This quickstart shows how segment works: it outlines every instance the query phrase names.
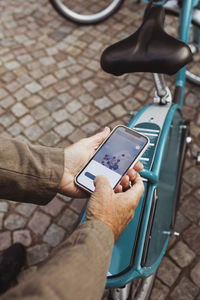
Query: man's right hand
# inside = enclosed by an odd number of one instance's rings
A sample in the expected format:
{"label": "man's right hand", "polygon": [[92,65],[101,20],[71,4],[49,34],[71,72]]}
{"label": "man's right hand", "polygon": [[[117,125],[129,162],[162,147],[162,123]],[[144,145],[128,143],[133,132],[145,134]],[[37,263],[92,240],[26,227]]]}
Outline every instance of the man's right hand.
{"label": "man's right hand", "polygon": [[129,174],[129,179],[133,186],[124,192],[115,193],[112,189],[108,180],[105,176],[97,176],[94,182],[95,186],[95,190],[90,199],[87,210],[87,220],[99,220],[109,226],[113,233],[116,241],[119,236],[134,216],[135,210],[144,191],[144,186],[141,178],[139,174],[133,169]]}

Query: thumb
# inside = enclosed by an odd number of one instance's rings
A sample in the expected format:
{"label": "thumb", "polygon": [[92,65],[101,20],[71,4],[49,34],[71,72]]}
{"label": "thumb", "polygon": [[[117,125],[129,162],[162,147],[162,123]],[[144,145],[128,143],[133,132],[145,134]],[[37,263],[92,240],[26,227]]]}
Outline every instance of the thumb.
{"label": "thumb", "polygon": [[112,188],[109,181],[106,176],[99,175],[101,176],[96,176],[94,181],[95,189],[95,193],[99,193],[103,194],[109,192],[113,192]]}
{"label": "thumb", "polygon": [[93,144],[95,148],[99,148],[97,147],[107,138],[110,133],[110,131],[109,127],[105,127],[104,130],[88,138],[89,141],[93,143],[91,144]]}

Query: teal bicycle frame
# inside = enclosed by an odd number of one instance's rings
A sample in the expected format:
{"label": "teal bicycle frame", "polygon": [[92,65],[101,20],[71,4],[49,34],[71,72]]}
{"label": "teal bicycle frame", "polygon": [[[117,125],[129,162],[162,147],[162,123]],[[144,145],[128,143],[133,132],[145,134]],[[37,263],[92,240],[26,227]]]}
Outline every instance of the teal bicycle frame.
{"label": "teal bicycle frame", "polygon": [[[159,196],[164,199],[160,205],[156,208],[157,212],[155,216],[155,222],[157,222],[153,229],[152,234],[155,245],[151,245],[148,249],[146,264],[142,263],[144,253],[145,237],[148,229],[149,221],[156,189],[162,180],[170,180],[166,178],[162,169],[163,160],[168,159],[172,164],[179,159],[181,150],[181,142],[177,142],[179,138],[180,134],[177,130],[173,141],[173,132],[171,138],[170,133],[171,127],[176,125],[179,128],[183,128],[182,110],[184,99],[184,92],[186,76],[186,66],[177,73],[176,80],[176,85],[173,103],[169,108],[163,127],[160,133],[160,137],[155,154],[152,170],[144,170],[140,172],[145,181],[145,190],[148,189],[148,193],[142,197],[136,210],[134,218],[126,228],[126,233],[121,235],[114,247],[109,272],[108,272],[106,288],[115,288],[124,286],[131,281],[138,277],[147,277],[154,274],[159,265],[166,250],[169,241],[174,204],[173,200],[166,205],[166,195],[162,192]],[[180,28],[179,39],[186,43],[189,43],[190,27],[193,7],[198,5],[200,1],[194,0],[186,0],[183,4],[180,17]],[[128,126],[133,128],[137,122],[151,106],[151,104],[140,110],[130,122]],[[163,228],[159,228],[160,214],[165,209],[165,225],[168,230],[163,238]],[[134,241],[137,237],[137,245],[134,251],[134,258],[132,258],[128,246],[131,243],[130,236]],[[134,228],[140,221],[140,215],[143,210],[143,214],[140,228],[138,234],[138,229]],[[168,193],[172,199],[175,197],[175,189]],[[158,1],[154,4],[163,5],[168,1]],[[127,265],[129,260],[134,262],[128,269]],[[174,172],[177,174],[179,166],[178,163]],[[167,147],[168,149],[168,156],[165,155]],[[170,137],[172,140],[171,144],[168,142]],[[178,150],[176,142],[180,144]],[[170,161],[171,156],[175,158]],[[148,3],[148,1],[142,1]]]}

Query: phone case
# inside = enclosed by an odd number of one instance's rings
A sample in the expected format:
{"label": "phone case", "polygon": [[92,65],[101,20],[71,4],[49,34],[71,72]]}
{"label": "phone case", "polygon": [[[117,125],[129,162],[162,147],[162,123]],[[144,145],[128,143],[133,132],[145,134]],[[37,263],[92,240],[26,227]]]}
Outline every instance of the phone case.
{"label": "phone case", "polygon": [[133,168],[135,164],[139,161],[140,157],[141,157],[148,147],[150,142],[148,137],[138,132],[123,125],[119,125],[114,128],[106,139],[98,148],[92,157],[89,161],[79,172],[75,177],[75,184],[78,185],[78,186],[91,194],[94,193],[90,190],[85,186],[84,186],[77,181],[78,176],[79,176],[84,169],[86,165],[90,162],[99,150],[107,141],[115,130],[119,127],[123,127],[128,129],[134,132],[135,132],[140,135],[145,137],[147,139],[147,143],[144,147],[143,149],[138,156],[134,161],[132,165],[124,172],[120,179],[117,183],[113,189],[114,189],[121,180],[121,179],[126,173],[129,169]]}

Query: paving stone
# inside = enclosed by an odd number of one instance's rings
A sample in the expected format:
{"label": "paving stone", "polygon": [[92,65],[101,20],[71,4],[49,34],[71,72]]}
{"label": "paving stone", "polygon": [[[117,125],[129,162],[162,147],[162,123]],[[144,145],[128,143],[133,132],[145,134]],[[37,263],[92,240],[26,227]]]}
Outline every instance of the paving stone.
{"label": "paving stone", "polygon": [[139,108],[139,104],[137,100],[133,98],[128,98],[128,99],[123,102],[123,103],[125,107],[129,112],[137,110]]}
{"label": "paving stone", "polygon": [[0,235],[0,251],[2,251],[6,249],[10,246],[11,246],[11,235],[10,231],[4,231],[6,232],[1,232]]}
{"label": "paving stone", "polygon": [[119,105],[116,105],[112,108],[110,110],[113,115],[117,118],[119,118],[126,114],[126,112],[122,106],[123,105],[117,104]]}
{"label": "paving stone", "polygon": [[176,231],[180,233],[181,233],[187,228],[188,228],[191,223],[182,213],[178,211],[177,213],[175,227],[175,231]]}
{"label": "paving stone", "polygon": [[45,232],[49,225],[51,220],[50,221],[50,217],[45,214],[41,212],[36,211],[30,220],[28,224],[28,227],[37,235],[41,235]]}
{"label": "paving stone", "polygon": [[170,257],[181,267],[183,268],[190,264],[195,257],[195,253],[184,243],[181,241],[180,241],[176,243],[176,244],[169,252]]}
{"label": "paving stone", "polygon": [[24,217],[20,216],[17,214],[9,214],[7,218],[6,218],[4,222],[4,226],[6,229],[13,230],[20,229],[24,227],[26,223],[26,219]]}
{"label": "paving stone", "polygon": [[13,136],[19,135],[23,130],[23,128],[20,124],[16,123],[14,124],[10,127],[9,126],[8,130]]}
{"label": "paving stone", "polygon": [[159,267],[157,275],[160,280],[170,287],[171,286],[174,284],[179,275],[181,271],[181,269],[176,266],[169,258],[165,257],[164,257]]}
{"label": "paving stone", "polygon": [[61,79],[65,79],[63,78],[69,77],[69,72],[68,71],[64,69],[61,69],[55,72],[55,74],[56,78]]}
{"label": "paving stone", "polygon": [[82,126],[82,130],[89,135],[93,134],[94,133],[100,128],[98,124],[94,122],[89,122],[91,123],[88,123]]}
{"label": "paving stone", "polygon": [[42,205],[40,209],[46,213],[50,214],[50,215],[55,217],[56,216],[62,211],[65,206],[65,203],[62,201],[57,197],[56,197],[50,201],[47,205],[43,206]]}
{"label": "paving stone", "polygon": [[30,93],[26,90],[23,88],[19,90],[14,94],[14,96],[17,100],[18,101],[22,101],[24,99],[28,98],[30,95]]}
{"label": "paving stone", "polygon": [[16,61],[11,61],[7,63],[6,62],[5,67],[9,70],[13,70],[20,67],[20,64]]}
{"label": "paving stone", "polygon": [[40,120],[44,118],[49,115],[49,112],[41,105],[39,106],[38,106],[34,109],[31,111],[31,114],[35,120]]}
{"label": "paving stone", "polygon": [[9,207],[8,202],[3,202],[5,201],[0,200],[0,212],[8,212]]}
{"label": "paving stone", "polygon": [[49,249],[48,245],[44,244],[40,244],[42,245],[36,245],[27,249],[27,260],[28,266],[31,266],[39,263],[43,261],[48,257],[49,253]]}
{"label": "paving stone", "polygon": [[45,66],[48,66],[53,64],[56,63],[55,59],[53,57],[49,56],[50,57],[44,57],[40,59],[40,63]]}
{"label": "paving stone", "polygon": [[133,93],[134,87],[132,85],[128,85],[120,89],[120,91],[123,95],[128,96],[132,95]]}
{"label": "paving stone", "polygon": [[111,122],[115,119],[114,118],[110,113],[111,112],[106,111],[102,113],[95,117],[95,120],[97,123],[98,124],[102,127],[102,126],[109,125],[107,124]]}
{"label": "paving stone", "polygon": [[56,81],[57,83],[57,80],[54,76],[50,74],[51,75],[48,75],[41,79],[40,82],[43,87],[46,87],[51,85],[55,83]]}
{"label": "paving stone", "polygon": [[76,213],[80,214],[82,210],[86,203],[86,201],[89,199],[73,199],[72,204],[71,202],[70,208],[74,210]]}
{"label": "paving stone", "polygon": [[11,93],[13,94],[14,93],[21,87],[20,84],[15,81],[11,82],[10,84],[6,85],[6,89]]}
{"label": "paving stone", "polygon": [[32,125],[32,126],[26,129],[25,129],[24,133],[28,138],[29,139],[32,141],[36,141],[43,133],[42,129],[37,125]]}
{"label": "paving stone", "polygon": [[26,54],[25,55],[21,55],[17,57],[17,60],[20,61],[21,64],[25,64],[31,61],[32,61],[32,57],[30,55]]}
{"label": "paving stone", "polygon": [[5,98],[8,94],[6,90],[1,88],[0,89],[0,99],[1,99]]}
{"label": "paving stone", "polygon": [[191,278],[196,285],[200,288],[200,262],[198,262],[198,265],[197,263],[193,269],[192,268],[191,275],[190,273]]}
{"label": "paving stone", "polygon": [[89,94],[84,94],[80,96],[79,99],[83,104],[88,104],[92,102],[93,101],[93,97]]}
{"label": "paving stone", "polygon": [[57,93],[63,93],[69,90],[70,89],[70,85],[65,81],[67,80],[64,80],[57,82],[54,86]]}
{"label": "paving stone", "polygon": [[68,209],[67,208],[58,222],[58,226],[59,225],[65,228],[69,234],[70,233],[71,233],[74,228],[75,225],[78,219],[78,215],[76,214],[72,211]]}
{"label": "paving stone", "polygon": [[67,119],[68,119],[69,115],[65,109],[61,109],[57,111],[52,113],[52,117],[57,121],[55,122],[61,122]]}
{"label": "paving stone", "polygon": [[73,113],[74,113],[81,108],[81,104],[76,100],[71,101],[68,105],[67,103],[66,107],[67,111],[72,114]]}
{"label": "paving stone", "polygon": [[194,196],[198,199],[200,199],[200,189],[196,190],[196,192],[194,194]]}
{"label": "paving stone", "polygon": [[20,117],[24,115],[26,113],[27,113],[28,110],[27,109],[22,103],[17,103],[11,108],[12,112],[16,115],[14,116]]}
{"label": "paving stone", "polygon": [[20,122],[24,127],[28,127],[32,125],[35,121],[32,116],[28,114],[28,115],[25,116],[20,119]]}
{"label": "paving stone", "polygon": [[40,103],[42,102],[42,98],[40,96],[36,95],[35,95],[31,97],[27,99],[26,99],[25,103],[28,108],[30,109],[34,107]]}
{"label": "paving stone", "polygon": [[13,97],[9,96],[0,101],[0,103],[1,107],[6,108],[7,108],[13,104],[14,102],[14,101]]}
{"label": "paving stone", "polygon": [[197,96],[193,93],[189,93],[186,97],[185,102],[185,104],[192,107],[193,108],[197,108],[199,104],[198,105],[198,101],[196,101],[197,99],[196,100]]}
{"label": "paving stone", "polygon": [[94,103],[96,107],[102,110],[111,106],[112,104],[111,100],[107,99],[109,98],[104,97],[103,98],[97,99]]}
{"label": "paving stone", "polygon": [[39,92],[42,88],[41,85],[40,85],[36,82],[32,82],[30,83],[25,86],[28,91],[34,94],[35,93]]}
{"label": "paving stone", "polygon": [[[184,199],[186,196],[190,194],[192,189],[190,185],[188,184],[183,180],[181,186],[181,198],[180,200]],[[187,163],[187,160],[186,161]]]}
{"label": "paving stone", "polygon": [[62,106],[61,102],[56,99],[57,98],[53,98],[45,102],[44,106],[51,112],[55,111]]}
{"label": "paving stone", "polygon": [[186,181],[187,182],[191,185],[194,186],[198,186],[199,182],[200,174],[200,170],[197,168],[194,167],[190,168],[186,173],[185,172],[183,176]]}
{"label": "paving stone", "polygon": [[30,231],[28,230],[18,230],[13,233],[13,242],[16,243],[18,242],[22,244],[27,247],[31,245],[32,240],[31,238]]}
{"label": "paving stone", "polygon": [[81,111],[79,110],[73,114],[70,114],[69,117],[70,123],[71,121],[74,125],[78,125],[80,126],[88,121],[88,117]]}
{"label": "paving stone", "polygon": [[52,147],[57,144],[60,140],[60,138],[56,133],[52,132],[48,132],[48,133],[41,137],[39,140],[40,143],[46,146]]}
{"label": "paving stone", "polygon": [[169,288],[163,284],[158,280],[156,278],[154,285],[154,287],[152,293],[150,297],[150,300],[164,300],[168,298],[166,297],[169,292]]}
{"label": "paving stone", "polygon": [[60,136],[65,137],[71,133],[73,133],[71,132],[75,129],[74,128],[69,122],[66,121],[64,122],[56,127],[55,126],[55,130]]}
{"label": "paving stone", "polygon": [[99,110],[91,104],[84,106],[82,109],[84,113],[90,117],[91,117],[97,114],[98,112],[99,114]]}
{"label": "paving stone", "polygon": [[78,141],[83,138],[87,137],[87,134],[83,132],[83,131],[78,128],[77,130],[76,128],[75,132],[74,130],[72,134],[68,136],[68,140],[72,142],[73,143],[77,142]]}
{"label": "paving stone", "polygon": [[16,119],[11,113],[7,112],[9,113],[5,113],[1,116],[0,117],[0,124],[4,126],[4,127],[8,127],[10,125],[15,122]]}
{"label": "paving stone", "polygon": [[22,203],[18,205],[17,204],[16,211],[17,212],[24,216],[28,218],[29,217],[30,217],[37,207],[38,206],[30,203]]}
{"label": "paving stone", "polygon": [[200,201],[199,201],[194,197],[188,197],[182,204],[180,208],[180,210],[190,221],[194,222],[198,222],[198,221],[200,218]]}
{"label": "paving stone", "polygon": [[65,230],[59,226],[55,224],[52,224],[48,229],[43,238],[43,241],[47,243],[51,246],[54,247],[58,245],[63,239],[65,234]]}
{"label": "paving stone", "polygon": [[41,120],[39,124],[41,128],[45,131],[47,131],[55,127],[56,123],[51,116],[47,116],[47,117]]}
{"label": "paving stone", "polygon": [[199,290],[190,280],[185,277],[183,277],[180,282],[175,288],[173,292],[172,291],[171,295],[170,295],[172,299],[177,300],[193,300],[197,295]]}
{"label": "paving stone", "polygon": [[109,94],[109,98],[116,103],[123,101],[125,97],[124,96],[120,91],[116,90],[113,91]]}
{"label": "paving stone", "polygon": [[188,228],[188,229],[184,231],[183,236],[183,237],[186,242],[190,247],[196,254],[200,255],[200,232],[199,227],[194,224]]}

